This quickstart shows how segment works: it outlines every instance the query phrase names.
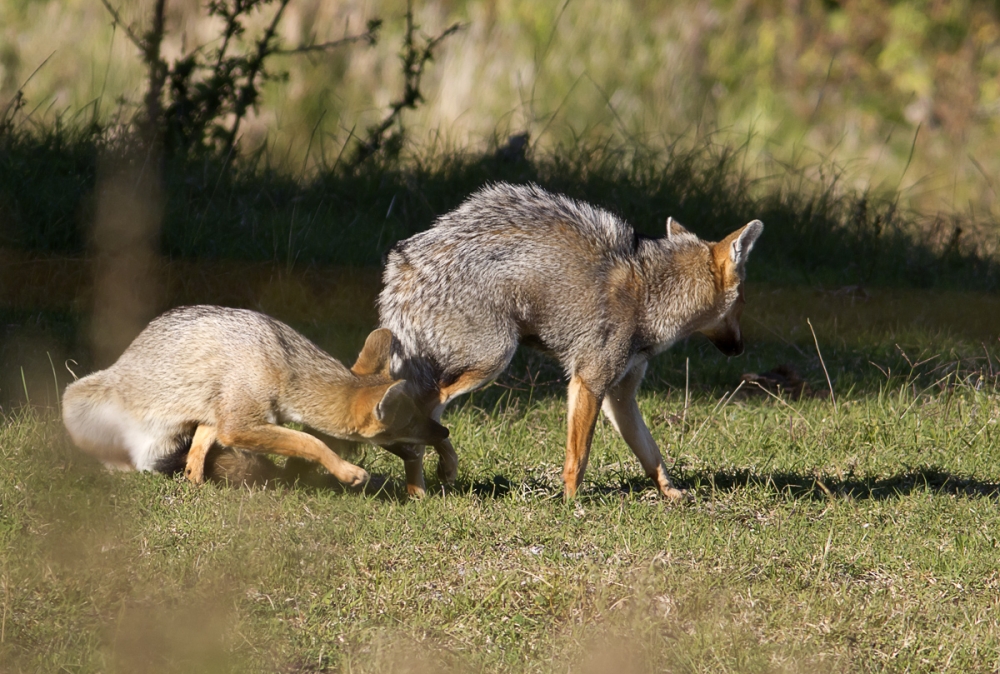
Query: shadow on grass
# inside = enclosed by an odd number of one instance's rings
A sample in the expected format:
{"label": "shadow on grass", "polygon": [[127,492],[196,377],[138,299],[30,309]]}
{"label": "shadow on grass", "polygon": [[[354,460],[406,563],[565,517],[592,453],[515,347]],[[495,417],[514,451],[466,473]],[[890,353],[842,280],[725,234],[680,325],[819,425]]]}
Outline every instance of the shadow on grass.
{"label": "shadow on grass", "polygon": [[[931,466],[910,469],[888,477],[859,477],[849,476],[842,478],[790,472],[760,473],[746,470],[688,473],[676,481],[679,488],[689,491],[705,500],[712,500],[714,494],[752,488],[761,489],[793,499],[832,500],[842,499],[879,501],[902,498],[916,492],[1000,500],[1000,482],[986,481],[967,476],[960,476]],[[498,474],[491,478],[457,483],[453,490],[459,493],[471,493],[481,498],[503,499],[513,494],[533,494],[545,498],[558,498],[562,496],[561,484],[531,480],[516,482]],[[580,498],[584,500],[619,495],[635,495],[646,492],[655,493],[651,481],[645,477],[631,476],[609,481],[585,483]]]}
{"label": "shadow on grass", "polygon": [[683,486],[710,495],[714,492],[739,490],[750,487],[758,487],[799,499],[807,498],[820,500],[837,499],[874,500],[878,501],[901,498],[915,492],[971,497],[1000,498],[1000,483],[980,480],[973,477],[956,475],[932,466],[908,469],[904,472],[885,477],[863,477],[847,476],[843,478],[786,472],[762,474],[746,470],[696,473],[685,478]]}
{"label": "shadow on grass", "polygon": [[[760,473],[748,470],[687,472],[675,478],[675,484],[702,502],[712,502],[719,494],[750,490],[762,490],[772,495],[795,500],[829,501],[834,500],[883,501],[903,498],[916,493],[982,498],[1000,502],[1000,482],[959,475],[931,466],[913,468],[885,477],[828,476],[790,472]],[[533,500],[563,500],[563,484],[554,476],[513,480],[502,474],[460,480],[446,488],[433,479],[428,483],[426,498],[463,498],[471,496],[486,500],[501,500],[511,497]],[[329,474],[314,469],[293,480],[281,479],[249,486],[253,489],[283,489],[313,493],[331,493],[370,498],[385,503],[403,503],[410,500],[404,481],[386,474],[372,473],[370,481],[361,489],[346,487]],[[585,480],[577,500],[583,503],[617,497],[660,500],[649,478],[634,474],[630,475],[600,476]],[[240,489],[248,486],[215,482],[217,489]],[[178,474],[174,479],[184,481]]]}

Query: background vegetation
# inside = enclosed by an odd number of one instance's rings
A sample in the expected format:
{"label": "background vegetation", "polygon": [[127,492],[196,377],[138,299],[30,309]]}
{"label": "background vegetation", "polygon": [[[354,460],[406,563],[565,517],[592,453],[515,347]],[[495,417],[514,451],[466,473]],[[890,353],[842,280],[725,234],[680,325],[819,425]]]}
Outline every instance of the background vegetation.
{"label": "background vegetation", "polygon": [[[444,43],[424,83],[425,105],[406,118],[414,139],[443,148],[488,148],[511,133],[530,132],[535,148],[575,147],[579,140],[621,135],[655,147],[673,144],[680,135],[698,142],[708,134],[726,146],[750,140],[749,167],[764,167],[754,176],[773,174],[776,165],[844,167],[851,187],[895,192],[923,212],[954,211],[996,214],[1000,149],[1000,16],[995,3],[975,0],[744,2],[683,1],[668,3],[578,1],[540,4],[524,0],[419,2],[416,21],[429,36],[458,21],[466,27]],[[290,3],[278,31],[288,46],[327,41],[362,32],[371,18],[384,19],[379,43],[312,55],[280,57],[276,62],[289,78],[271,81],[241,140],[246,148],[267,147],[272,164],[294,170],[333,161],[351,133],[360,134],[378,120],[403,87],[397,56],[404,27],[404,2],[326,2],[303,0]],[[94,0],[6,0],[0,4],[0,103],[22,87],[36,123],[48,113],[79,121],[126,119],[141,101],[145,76],[135,48]],[[169,60],[219,35],[219,19],[208,19],[195,0],[168,2],[164,56]],[[127,0],[119,5],[123,19],[139,29],[147,29],[152,2]]]}

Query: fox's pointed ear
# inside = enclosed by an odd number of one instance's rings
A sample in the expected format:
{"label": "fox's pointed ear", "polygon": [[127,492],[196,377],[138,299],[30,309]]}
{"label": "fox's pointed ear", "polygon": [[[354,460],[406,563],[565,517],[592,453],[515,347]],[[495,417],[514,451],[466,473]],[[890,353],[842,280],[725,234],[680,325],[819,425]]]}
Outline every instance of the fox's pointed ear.
{"label": "fox's pointed ear", "polygon": [[754,220],[729,235],[715,246],[716,259],[721,258],[735,269],[738,275],[742,278],[747,259],[753,247],[763,230],[763,223],[759,220]]}
{"label": "fox's pointed ear", "polygon": [[382,374],[388,374],[390,366],[390,358],[392,338],[392,332],[386,328],[380,328],[370,333],[360,354],[351,369],[353,373],[359,376]]}
{"label": "fox's pointed ear", "polygon": [[689,233],[687,229],[675,221],[672,217],[668,217],[666,223],[666,235],[668,240],[672,240],[675,236]]}
{"label": "fox's pointed ear", "polygon": [[399,380],[388,386],[379,402],[375,407],[374,414],[376,420],[388,426],[394,426],[407,422],[412,415],[415,408],[412,399],[408,393],[405,380]]}

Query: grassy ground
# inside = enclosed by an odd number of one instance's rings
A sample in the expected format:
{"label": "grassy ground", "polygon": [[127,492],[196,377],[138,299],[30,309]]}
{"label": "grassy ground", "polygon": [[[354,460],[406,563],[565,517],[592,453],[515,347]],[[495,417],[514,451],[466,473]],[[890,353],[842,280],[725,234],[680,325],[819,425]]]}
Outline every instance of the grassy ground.
{"label": "grassy ground", "polygon": [[[460,451],[460,481],[445,493],[436,492],[431,458],[427,470],[433,495],[418,503],[402,498],[402,466],[396,458],[372,448],[356,459],[382,480],[382,489],[361,495],[326,486],[253,490],[191,485],[156,475],[106,474],[69,446],[57,418],[41,409],[7,407],[0,430],[5,477],[0,482],[0,667],[5,671],[443,671],[701,672],[826,671],[995,671],[1000,665],[1000,575],[997,570],[1000,480],[998,298],[969,292],[846,288],[835,291],[757,284],[751,287],[745,319],[748,354],[728,361],[697,338],[658,357],[640,397],[641,407],[679,482],[694,495],[689,504],[669,505],[658,498],[622,441],[601,421],[582,494],[573,504],[562,501],[560,478],[565,404],[559,372],[540,355],[522,354],[499,384],[465,399],[445,416]],[[291,322],[341,358],[350,359],[374,319],[369,305],[378,277],[355,277],[351,303],[337,305],[337,270],[294,276],[247,266],[242,286],[223,282],[227,269],[191,267],[174,297],[260,306]],[[79,315],[53,291],[49,314],[24,306],[6,309],[5,324],[34,322],[69,358],[79,351]],[[815,393],[800,400],[755,393],[739,376],[784,364],[798,370]],[[38,399],[66,382],[60,367],[25,384]],[[806,316],[814,327],[837,401],[831,400]]]}

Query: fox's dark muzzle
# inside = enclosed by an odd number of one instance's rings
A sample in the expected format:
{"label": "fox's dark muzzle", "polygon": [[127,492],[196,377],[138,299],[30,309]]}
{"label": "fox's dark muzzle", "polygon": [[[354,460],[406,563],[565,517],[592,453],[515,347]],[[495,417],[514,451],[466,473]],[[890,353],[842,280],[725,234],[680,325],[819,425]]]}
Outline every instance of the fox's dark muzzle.
{"label": "fox's dark muzzle", "polygon": [[725,356],[738,356],[742,354],[744,350],[744,344],[742,339],[723,338],[715,339],[710,338],[710,340]]}
{"label": "fox's dark muzzle", "polygon": [[432,444],[448,438],[450,434],[450,432],[448,428],[434,421],[430,421],[428,429],[428,438]]}

